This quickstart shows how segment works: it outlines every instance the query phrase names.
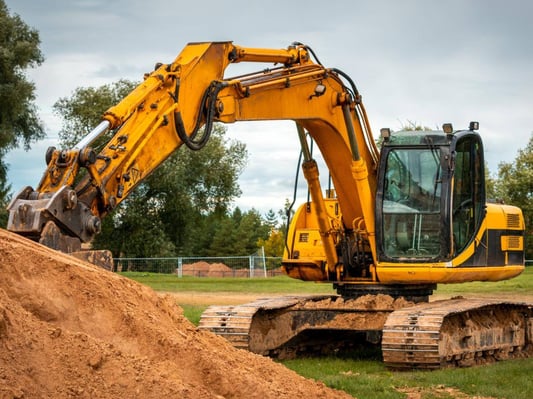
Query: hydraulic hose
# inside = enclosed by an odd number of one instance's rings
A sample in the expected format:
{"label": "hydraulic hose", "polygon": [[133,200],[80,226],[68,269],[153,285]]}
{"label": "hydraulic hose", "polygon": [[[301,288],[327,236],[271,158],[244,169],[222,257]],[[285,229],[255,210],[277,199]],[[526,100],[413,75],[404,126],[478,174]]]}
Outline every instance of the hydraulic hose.
{"label": "hydraulic hose", "polygon": [[298,159],[295,177],[294,189],[293,193],[293,197],[292,201],[286,211],[287,218],[287,222],[285,228],[285,247],[288,254],[290,254],[290,250],[288,246],[288,238],[289,228],[291,221],[291,214],[293,206],[295,205],[297,194],[298,183],[303,155],[303,150],[300,150],[299,158]]}
{"label": "hydraulic hose", "polygon": [[[180,111],[175,112],[174,118],[176,131],[179,137],[188,148],[195,151],[202,149],[207,143],[211,134],[216,113],[216,100],[219,92],[224,86],[223,82],[213,81],[204,93],[201,102],[200,108],[204,110],[204,112],[198,112],[196,122],[192,132],[189,135],[186,131]],[[202,116],[205,116],[205,122],[204,131],[201,137],[196,141],[196,137],[201,127],[202,120]],[[178,102],[179,84],[179,80],[176,84],[175,102]]]}

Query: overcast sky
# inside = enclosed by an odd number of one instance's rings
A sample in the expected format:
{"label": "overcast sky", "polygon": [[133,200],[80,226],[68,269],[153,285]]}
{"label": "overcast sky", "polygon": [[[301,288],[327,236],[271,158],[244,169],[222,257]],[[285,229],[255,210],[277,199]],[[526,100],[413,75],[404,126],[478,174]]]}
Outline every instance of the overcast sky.
{"label": "overcast sky", "polygon": [[[60,121],[51,112],[52,106],[59,98],[70,96],[77,87],[99,86],[124,78],[137,81],[158,62],[170,63],[188,42],[232,40],[237,45],[251,47],[284,48],[296,40],[311,46],[324,66],[338,68],[351,75],[362,95],[375,136],[383,126],[396,130],[410,122],[434,128],[451,121],[456,129],[466,128],[471,120],[479,121],[489,167],[494,174],[500,161],[513,162],[519,149],[525,147],[533,130],[533,1],[523,0],[368,0],[325,1],[305,0],[235,1],[121,0],[5,0],[11,13],[19,14],[26,23],[39,31],[42,50],[46,59],[42,66],[29,72],[29,78],[36,83],[38,108],[49,138],[33,145],[31,152],[14,151],[6,158],[11,167],[8,176],[14,192],[27,185],[36,186],[44,170],[44,154],[47,147],[56,144]],[[286,198],[291,198],[298,148],[294,124],[286,122],[268,123],[237,123],[228,127],[228,137],[246,142],[251,159],[239,182],[244,195],[235,203],[245,210],[254,207],[262,212],[281,209]]]}

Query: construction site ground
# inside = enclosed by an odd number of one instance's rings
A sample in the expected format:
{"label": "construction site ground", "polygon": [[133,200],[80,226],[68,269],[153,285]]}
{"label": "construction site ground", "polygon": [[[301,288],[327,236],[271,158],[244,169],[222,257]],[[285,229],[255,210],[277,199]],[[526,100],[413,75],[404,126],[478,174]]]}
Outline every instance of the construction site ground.
{"label": "construction site ground", "polygon": [[[184,317],[179,303],[197,305],[244,303],[270,295],[260,294],[188,292],[168,294],[156,292],[136,282],[51,250],[0,228],[0,394],[0,398],[234,398],[351,398],[347,393],[329,388],[319,381],[307,379],[268,358],[234,348],[223,339],[205,331],[200,331]],[[407,388],[403,392],[407,398],[427,398],[428,390]],[[443,397],[468,398],[460,392],[443,387]],[[524,299],[533,300],[533,294]]]}

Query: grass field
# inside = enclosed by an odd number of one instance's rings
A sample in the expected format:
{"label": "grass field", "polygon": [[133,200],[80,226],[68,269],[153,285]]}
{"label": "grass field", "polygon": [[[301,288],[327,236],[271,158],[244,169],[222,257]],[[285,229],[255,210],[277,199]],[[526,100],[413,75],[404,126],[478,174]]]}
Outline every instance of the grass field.
{"label": "grass field", "polygon": [[250,293],[296,294],[301,293],[305,294],[310,293],[334,293],[331,284],[311,283],[293,279],[285,276],[280,276],[269,278],[224,278],[194,277],[185,276],[180,278],[175,274],[165,274],[130,272],[125,272],[121,274],[151,287],[156,291],[173,292],[189,292]]}
{"label": "grass field", "polygon": [[[290,294],[335,293],[330,283],[317,283],[305,282],[284,276],[268,278],[232,278],[184,277],[180,278],[175,274],[167,274],[132,272],[124,272],[123,275],[151,287],[156,291],[173,292],[185,292],[198,291],[202,292],[265,293]],[[506,293],[533,295],[533,267],[528,267],[521,275],[513,279],[499,282],[480,282],[456,284],[439,285],[436,294],[490,293]]]}
{"label": "grass field", "polygon": [[[322,381],[328,386],[343,390],[360,399],[375,399],[403,398],[414,399],[487,398],[530,399],[533,395],[533,359],[521,359],[484,366],[461,369],[449,369],[434,371],[393,372],[387,369],[382,364],[379,351],[370,351],[345,354],[333,357],[309,358],[299,359],[281,362],[287,367],[306,377]],[[126,276],[151,287],[157,291],[176,293],[187,292],[191,293],[206,292],[214,295],[243,294],[255,293],[264,294],[325,294],[334,292],[329,284],[308,283],[283,277],[261,279],[233,278],[199,278],[189,277],[179,278],[175,275],[150,274],[146,273],[122,273]],[[525,298],[531,301],[533,294],[533,267],[529,267],[521,276],[507,281],[491,283],[469,283],[438,286],[436,296],[474,295],[491,296],[502,295],[516,299]],[[179,304],[184,308],[184,313],[192,322],[197,324],[201,314],[209,304],[193,305],[182,299]]]}

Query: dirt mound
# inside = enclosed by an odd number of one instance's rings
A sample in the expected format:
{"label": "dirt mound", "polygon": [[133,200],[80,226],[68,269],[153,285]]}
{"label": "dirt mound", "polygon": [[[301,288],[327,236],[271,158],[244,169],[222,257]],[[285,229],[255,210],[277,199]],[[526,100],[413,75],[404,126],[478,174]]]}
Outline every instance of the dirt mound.
{"label": "dirt mound", "polygon": [[182,273],[184,276],[207,277],[248,277],[249,273],[248,269],[233,269],[222,263],[210,263],[203,261],[190,264],[184,264],[182,267]]}
{"label": "dirt mound", "polygon": [[298,398],[302,397],[349,398],[347,394],[327,388],[321,383],[305,379],[271,360],[234,348],[223,339],[207,332],[200,331],[183,317],[181,310],[169,296],[162,297],[140,284],[48,249],[0,229],[0,388],[0,398],[162,398]]}

